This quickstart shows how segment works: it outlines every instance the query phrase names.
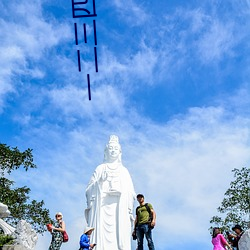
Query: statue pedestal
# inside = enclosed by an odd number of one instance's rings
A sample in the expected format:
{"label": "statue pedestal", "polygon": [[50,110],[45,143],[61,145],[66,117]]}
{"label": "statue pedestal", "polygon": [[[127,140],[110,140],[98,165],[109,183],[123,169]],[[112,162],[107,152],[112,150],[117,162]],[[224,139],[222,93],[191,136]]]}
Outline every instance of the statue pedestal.
{"label": "statue pedestal", "polygon": [[1,248],[3,250],[26,250],[24,246],[18,245],[6,245]]}
{"label": "statue pedestal", "polygon": [[249,229],[245,231],[241,237],[238,244],[239,245],[239,249],[242,250],[249,250],[250,248],[250,229]]}

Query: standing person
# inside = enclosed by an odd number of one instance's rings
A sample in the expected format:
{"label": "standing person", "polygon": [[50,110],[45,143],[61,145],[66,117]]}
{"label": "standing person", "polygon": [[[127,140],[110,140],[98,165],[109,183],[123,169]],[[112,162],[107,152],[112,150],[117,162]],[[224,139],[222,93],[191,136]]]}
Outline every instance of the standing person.
{"label": "standing person", "polygon": [[131,250],[131,229],[133,225],[134,218],[133,217],[133,207],[136,194],[135,193],[131,177],[127,169],[123,166],[121,157],[122,153],[121,145],[120,145],[118,136],[111,135],[104,151],[104,163],[97,166],[92,176],[86,189],[87,208],[85,211],[85,215],[87,224],[95,228],[91,236],[91,241],[97,243],[95,250]]}
{"label": "standing person", "polygon": [[223,250],[227,249],[225,247],[226,245],[229,249],[233,249],[232,248],[228,242],[226,240],[221,232],[220,228],[216,227],[214,229],[213,227],[212,243],[214,247],[213,246],[213,250]]}
{"label": "standing person", "polygon": [[80,238],[80,249],[78,250],[90,250],[94,248],[96,244],[94,243],[95,244],[90,244],[90,236],[92,232],[95,229],[91,227],[86,227],[84,231],[84,232]]}
{"label": "standing person", "polygon": [[66,229],[65,224],[66,223],[62,220],[63,216],[61,212],[57,212],[55,216],[56,220],[56,222],[54,226],[52,224],[51,228],[52,240],[50,245],[49,250],[60,250],[61,244],[62,246],[63,238],[63,234],[62,234]]}
{"label": "standing person", "polygon": [[227,231],[226,234],[227,235],[227,239],[229,243],[232,247],[233,250],[237,250],[237,243],[235,239],[235,235],[230,233]]}
{"label": "standing person", "polygon": [[238,243],[240,239],[244,232],[241,226],[239,225],[235,225],[232,229],[236,234],[237,235],[231,234],[231,237],[232,235],[234,239],[234,243],[235,245],[237,250],[239,250],[239,248]]}
{"label": "standing person", "polygon": [[[145,203],[143,194],[138,194],[137,197],[137,201],[138,201],[140,205],[136,208],[136,216],[134,224],[134,230],[133,235],[136,234],[138,245],[138,250],[143,250],[143,244],[144,236],[145,234],[146,238],[148,245],[149,250],[155,250],[153,241],[152,236],[152,230],[155,225],[156,221],[156,214],[151,204],[149,203]],[[149,223],[150,216],[151,218],[150,222]]]}

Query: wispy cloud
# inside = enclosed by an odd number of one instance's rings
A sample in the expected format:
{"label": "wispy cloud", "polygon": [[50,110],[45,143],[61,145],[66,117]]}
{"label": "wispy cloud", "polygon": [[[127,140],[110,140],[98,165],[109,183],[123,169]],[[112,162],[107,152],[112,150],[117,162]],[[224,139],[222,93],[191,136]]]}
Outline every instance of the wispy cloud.
{"label": "wispy cloud", "polygon": [[[28,3],[24,1],[20,1],[15,4],[4,5],[1,10],[4,14],[0,20],[1,26],[1,48],[0,46],[1,59],[0,68],[1,66],[0,76],[1,86],[3,86],[0,93],[2,97],[7,93],[16,89],[12,87],[18,84],[15,77],[16,76],[28,75],[34,78],[42,78],[44,75],[43,69],[36,64],[44,55],[46,53],[46,49],[50,48],[56,45],[61,41],[68,38],[70,33],[69,28],[66,26],[62,27],[54,22],[48,22],[42,15],[42,8],[40,2],[38,1],[32,3]],[[9,13],[15,18],[11,21]],[[30,62],[32,59],[32,65]],[[2,102],[1,109],[3,104]]]}
{"label": "wispy cloud", "polygon": [[234,30],[232,26],[233,25],[220,23],[217,21],[213,21],[212,20],[211,25],[208,29],[200,38],[197,42],[198,50],[199,53],[201,57],[200,58],[203,63],[209,63],[215,61],[219,61],[223,58],[234,55],[233,54],[233,48],[235,45],[237,40],[232,38],[236,38],[234,36]]}
{"label": "wispy cloud", "polygon": [[102,85],[99,87],[97,87],[92,90],[92,93],[94,101],[90,102],[88,99],[88,93],[87,89],[79,88],[72,86],[68,86],[63,89],[57,89],[53,90],[48,94],[51,99],[52,105],[56,108],[58,107],[63,113],[64,115],[68,115],[71,117],[93,118],[94,119],[100,114],[105,115],[107,119],[114,114],[118,114],[122,115],[124,113],[123,106],[124,102],[122,93],[117,91],[118,90],[108,85]]}
{"label": "wispy cloud", "polygon": [[138,4],[133,0],[129,0],[124,3],[123,1],[119,0],[115,0],[114,3],[115,7],[116,7],[118,12],[119,12],[120,17],[122,17],[124,21],[128,23],[133,26],[141,25],[149,18],[149,14],[147,13],[143,7],[143,3]]}

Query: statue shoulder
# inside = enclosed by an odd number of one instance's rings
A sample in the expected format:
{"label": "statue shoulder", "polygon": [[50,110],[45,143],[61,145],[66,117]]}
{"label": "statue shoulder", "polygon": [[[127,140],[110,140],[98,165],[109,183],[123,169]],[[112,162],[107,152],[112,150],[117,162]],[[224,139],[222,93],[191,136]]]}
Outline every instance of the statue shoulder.
{"label": "statue shoulder", "polygon": [[96,174],[97,173],[101,172],[106,169],[106,164],[103,163],[103,164],[98,165],[95,170]]}

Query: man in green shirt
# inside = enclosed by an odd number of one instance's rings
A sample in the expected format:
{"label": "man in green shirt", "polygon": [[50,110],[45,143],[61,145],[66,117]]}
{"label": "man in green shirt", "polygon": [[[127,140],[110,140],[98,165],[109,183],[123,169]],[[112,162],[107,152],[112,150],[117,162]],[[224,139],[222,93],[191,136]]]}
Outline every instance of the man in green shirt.
{"label": "man in green shirt", "polygon": [[156,220],[156,214],[151,204],[149,203],[145,203],[144,201],[144,197],[142,194],[138,194],[137,197],[137,201],[138,201],[140,205],[136,208],[136,214],[134,230],[133,235],[136,235],[138,244],[138,250],[143,250],[143,242],[144,236],[145,234],[148,244],[148,246],[149,250],[155,250],[154,245],[152,238],[152,229],[154,228]]}

